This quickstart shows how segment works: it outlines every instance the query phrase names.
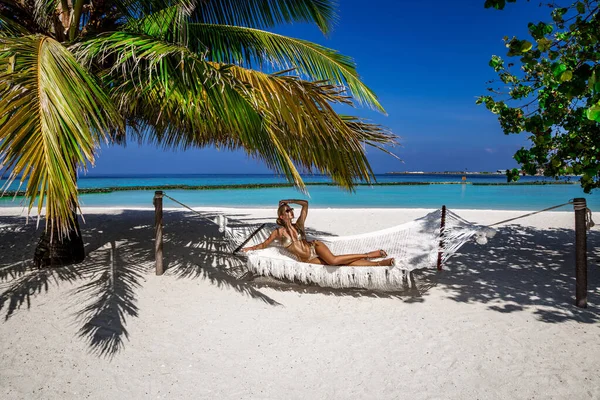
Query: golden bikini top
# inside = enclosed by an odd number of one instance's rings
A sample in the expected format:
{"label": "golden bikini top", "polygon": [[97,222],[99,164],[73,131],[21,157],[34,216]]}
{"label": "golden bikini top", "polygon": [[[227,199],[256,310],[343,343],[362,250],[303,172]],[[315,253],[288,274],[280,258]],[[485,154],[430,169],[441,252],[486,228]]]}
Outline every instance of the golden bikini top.
{"label": "golden bikini top", "polygon": [[[292,245],[295,241],[294,241],[290,238],[289,237],[282,234],[281,237],[281,241],[283,246],[287,248],[288,247]],[[302,233],[299,231],[298,230],[297,237],[297,241],[303,240],[302,239]]]}

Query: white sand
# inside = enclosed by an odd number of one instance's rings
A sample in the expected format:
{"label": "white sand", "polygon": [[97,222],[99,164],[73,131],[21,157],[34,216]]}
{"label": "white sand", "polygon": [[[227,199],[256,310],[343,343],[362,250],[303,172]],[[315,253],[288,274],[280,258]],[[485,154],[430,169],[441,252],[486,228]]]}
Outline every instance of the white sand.
{"label": "white sand", "polygon": [[[165,250],[169,271],[162,277],[153,276],[153,210],[85,209],[84,235],[89,256],[82,265],[51,271],[23,271],[20,260],[30,260],[38,234],[33,220],[26,226],[19,210],[0,208],[0,399],[162,398],[193,399],[600,399],[600,273],[597,228],[589,232],[589,308],[574,308],[574,240],[572,212],[545,213],[504,226],[488,245],[467,244],[442,273],[427,271],[416,274],[417,289],[390,295],[357,290],[338,290],[235,279],[243,272],[241,261],[218,251],[223,245],[213,237],[214,228],[189,213],[165,212]],[[385,228],[424,215],[427,210],[378,209],[328,210],[312,210],[306,225],[314,231],[343,235]],[[488,224],[525,212],[464,211],[458,213],[471,221]],[[224,213],[255,222],[274,217],[271,209],[223,209]]]}

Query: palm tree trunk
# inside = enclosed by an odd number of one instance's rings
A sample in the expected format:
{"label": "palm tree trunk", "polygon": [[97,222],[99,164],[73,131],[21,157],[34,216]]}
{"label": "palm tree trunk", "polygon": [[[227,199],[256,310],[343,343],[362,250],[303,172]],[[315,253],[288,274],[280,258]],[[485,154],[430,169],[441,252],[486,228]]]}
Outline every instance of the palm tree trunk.
{"label": "palm tree trunk", "polygon": [[61,236],[55,228],[53,233],[50,229],[45,229],[38,242],[34,255],[34,263],[37,268],[50,268],[79,263],[85,259],[85,251],[76,211],[74,211],[74,225],[69,232],[68,236],[61,238]]}

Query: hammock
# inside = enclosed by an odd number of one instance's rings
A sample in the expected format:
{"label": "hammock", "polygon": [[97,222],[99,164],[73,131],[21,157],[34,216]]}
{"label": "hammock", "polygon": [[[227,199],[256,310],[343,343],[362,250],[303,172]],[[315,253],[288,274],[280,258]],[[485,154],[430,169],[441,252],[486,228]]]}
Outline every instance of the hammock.
{"label": "hammock", "polygon": [[[488,237],[493,237],[496,231],[492,228],[474,225],[452,212],[445,209],[445,226],[441,229],[442,210],[436,210],[419,219],[390,228],[370,233],[351,236],[336,237],[307,235],[309,240],[319,240],[325,243],[334,254],[364,253],[377,249],[384,249],[390,257],[395,258],[395,263],[392,267],[344,266],[330,266],[301,262],[295,256],[276,241],[269,247],[265,249],[248,252],[247,267],[253,273],[278,278],[336,288],[346,288],[355,287],[382,290],[392,290],[410,283],[408,276],[412,270],[434,267],[438,264],[438,258],[442,265],[465,243],[474,237],[478,243],[485,244]],[[277,226],[273,224],[264,224],[260,227],[248,225],[232,225],[223,215],[214,220],[229,239],[231,250],[262,243]]]}

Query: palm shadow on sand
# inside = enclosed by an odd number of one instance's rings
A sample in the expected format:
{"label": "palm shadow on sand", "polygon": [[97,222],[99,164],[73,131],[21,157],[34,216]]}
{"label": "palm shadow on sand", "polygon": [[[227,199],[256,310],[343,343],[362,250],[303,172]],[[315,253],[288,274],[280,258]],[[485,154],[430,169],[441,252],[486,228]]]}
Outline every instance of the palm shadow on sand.
{"label": "palm shadow on sand", "polygon": [[[436,286],[446,291],[450,300],[466,303],[478,302],[491,304],[489,310],[497,312],[518,312],[534,306],[540,321],[556,323],[574,319],[587,323],[600,322],[600,315],[596,307],[600,299],[598,261],[600,254],[594,247],[600,237],[596,231],[590,232],[588,238],[589,260],[589,300],[591,307],[584,311],[571,306],[574,287],[573,230],[540,230],[517,226],[503,227],[486,246],[468,244],[448,262],[449,270],[438,273],[428,270],[411,273],[412,286],[397,292],[379,292],[361,289],[334,289],[303,285],[250,275],[245,269],[245,257],[230,255],[229,244],[216,225],[190,213],[185,215],[167,211],[164,217],[164,246],[166,275],[182,279],[201,279],[275,306],[280,304],[259,290],[265,286],[278,291],[291,291],[339,296],[397,298],[407,303],[424,302],[431,287]],[[88,214],[83,229],[87,258],[81,265],[34,271],[30,262],[39,233],[33,224],[24,225],[24,218],[2,217],[0,222],[13,228],[0,228],[0,246],[6,248],[14,246],[25,249],[19,253],[12,251],[13,259],[6,257],[0,262],[0,310],[4,310],[6,320],[21,307],[30,307],[37,296],[53,287],[68,283],[74,286],[69,293],[81,308],[74,313],[80,337],[88,342],[92,353],[109,358],[120,352],[129,336],[126,326],[126,319],[138,316],[136,291],[154,267],[154,211],[126,210],[119,214]],[[124,231],[121,219],[131,223]],[[322,236],[327,232],[308,232]],[[231,217],[244,219],[244,214]]]}
{"label": "palm shadow on sand", "polygon": [[[78,335],[89,343],[91,352],[104,356],[111,357],[121,350],[128,335],[125,319],[138,316],[136,291],[142,284],[147,274],[154,271],[154,211],[127,210],[122,213],[101,215],[95,214],[86,215],[86,224],[82,225],[87,257],[83,263],[51,269],[34,269],[31,260],[40,230],[36,231],[34,224],[24,224],[25,219],[17,217],[1,217],[0,244],[3,248],[17,247],[24,250],[6,252],[0,264],[0,308],[8,319],[22,307],[31,308],[36,296],[62,284],[70,283],[75,286],[70,292],[74,304],[81,304],[81,309],[75,312],[76,322],[81,325]],[[244,261],[243,257],[231,255],[227,250],[228,244],[216,225],[192,215],[184,217],[165,211],[164,222],[164,241],[166,274],[182,278],[207,280],[219,287],[231,289],[271,305],[279,305],[276,301],[257,290],[250,282],[242,278]],[[123,223],[117,223],[121,218],[131,222],[131,226],[123,230]]]}
{"label": "palm shadow on sand", "polygon": [[574,231],[570,229],[551,229],[541,230],[529,227],[511,225],[498,228],[496,236],[483,246],[470,241],[461,248],[460,253],[449,260],[447,269],[433,278],[451,300],[464,303],[478,303],[490,304],[489,309],[497,312],[512,313],[532,308],[539,321],[557,323],[572,320],[584,323],[595,323],[600,321],[600,250],[597,246],[600,239],[600,232],[594,229],[588,232],[588,309],[575,308],[575,266]]}

